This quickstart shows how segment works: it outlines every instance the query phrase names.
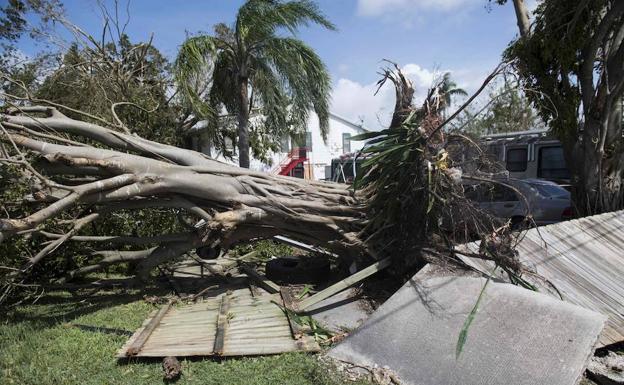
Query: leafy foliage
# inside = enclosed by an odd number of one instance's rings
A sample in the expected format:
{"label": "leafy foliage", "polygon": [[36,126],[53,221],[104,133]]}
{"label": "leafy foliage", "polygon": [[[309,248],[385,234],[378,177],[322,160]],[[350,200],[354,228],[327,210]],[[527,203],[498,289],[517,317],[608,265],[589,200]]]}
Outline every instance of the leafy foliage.
{"label": "leafy foliage", "polygon": [[447,96],[449,79],[445,76],[428,92],[428,96],[421,107],[413,108],[412,101],[413,90],[410,83],[400,72],[397,66],[397,71],[386,71],[380,85],[389,80],[396,84],[398,101],[392,121],[397,123],[382,131],[366,133],[358,136],[356,140],[369,140],[363,152],[366,156],[353,188],[368,197],[368,214],[369,222],[364,231],[367,235],[369,244],[376,242],[383,245],[376,253],[399,256],[396,265],[417,263],[427,256],[421,251],[449,247],[453,242],[466,240],[468,233],[483,236],[497,227],[490,216],[481,212],[464,197],[461,181],[462,172],[458,165],[456,152],[452,151],[454,139],[452,134],[446,135],[441,131],[442,112],[446,105]]}
{"label": "leafy foliage", "polygon": [[[43,55],[40,59],[28,61],[1,73],[3,79],[2,92],[9,95],[4,101],[9,105],[17,103],[27,104],[33,102],[56,105],[68,116],[106,125],[118,130],[131,130],[141,136],[167,144],[182,145],[182,136],[190,111],[171,96],[170,64],[150,43],[133,43],[122,33],[118,39],[100,43],[87,38],[80,47],[76,43],[60,55]],[[143,209],[121,211],[102,217],[96,224],[83,229],[81,235],[107,235],[152,236],[180,231],[181,225],[174,209]],[[36,178],[25,177],[24,168],[1,166],[0,171],[0,202],[5,214],[12,217],[23,217],[43,207],[43,202],[26,202],[24,197],[42,187]],[[91,253],[102,248],[103,244],[68,242],[61,247],[53,258],[47,258],[33,270],[32,279],[56,279],[67,271],[98,260]],[[0,266],[20,266],[50,240],[42,237],[32,236],[9,242],[0,242]],[[93,211],[94,207],[85,207],[63,215],[64,225],[48,223],[45,230],[58,234],[65,233],[69,224],[83,213]],[[124,246],[119,250],[136,250],[138,246]],[[116,271],[127,272],[128,264],[119,267]],[[9,148],[10,155],[15,156],[15,152]]]}
{"label": "leafy foliage", "polygon": [[624,208],[624,187],[621,182],[624,169],[624,143],[622,139],[622,98],[624,94],[624,45],[622,30],[624,23],[624,2],[612,0],[603,0],[570,2],[566,0],[549,0],[541,2],[535,11],[531,32],[511,44],[505,53],[505,57],[515,63],[525,89],[533,91],[527,95],[541,117],[549,126],[554,135],[562,141],[567,162],[572,171],[573,197],[578,213],[592,214]]}
{"label": "leafy foliage", "polygon": [[[122,35],[120,41],[107,43],[101,50],[93,49],[79,49],[77,45],[71,46],[64,56],[60,68],[47,77],[36,93],[34,98],[47,100],[106,119],[114,124],[130,127],[141,136],[169,144],[180,145],[179,124],[182,113],[179,107],[173,104],[168,95],[169,79],[169,65],[161,53],[148,43],[133,44],[126,35]],[[117,116],[114,116],[111,108],[116,102],[115,112]],[[67,116],[77,117],[75,113],[68,111]]]}
{"label": "leafy foliage", "polygon": [[455,130],[471,134],[477,137],[484,135],[531,130],[539,128],[545,128],[543,123],[531,105],[529,100],[525,94],[517,86],[510,82],[506,81],[490,93],[488,102],[481,109],[470,108],[465,110],[451,125],[451,130]]}

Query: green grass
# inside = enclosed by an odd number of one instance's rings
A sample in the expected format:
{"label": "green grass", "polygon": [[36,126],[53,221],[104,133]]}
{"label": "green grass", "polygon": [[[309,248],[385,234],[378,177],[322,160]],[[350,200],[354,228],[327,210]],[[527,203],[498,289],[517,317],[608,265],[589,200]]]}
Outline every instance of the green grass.
{"label": "green grass", "polygon": [[[31,384],[36,385],[59,384],[133,384],[163,384],[160,360],[120,363],[114,357],[116,352],[129,337],[116,334],[112,330],[79,328],[75,325],[134,331],[155,307],[142,300],[142,292],[102,292],[94,296],[84,297],[72,296],[67,293],[55,293],[43,297],[35,304],[24,305],[8,311],[3,310],[0,316],[0,384]],[[339,376],[326,369],[313,355],[299,354],[286,354],[277,356],[219,360],[182,360],[183,374],[176,384],[222,384],[235,385],[286,384],[301,385],[312,384],[335,385],[343,383]]]}

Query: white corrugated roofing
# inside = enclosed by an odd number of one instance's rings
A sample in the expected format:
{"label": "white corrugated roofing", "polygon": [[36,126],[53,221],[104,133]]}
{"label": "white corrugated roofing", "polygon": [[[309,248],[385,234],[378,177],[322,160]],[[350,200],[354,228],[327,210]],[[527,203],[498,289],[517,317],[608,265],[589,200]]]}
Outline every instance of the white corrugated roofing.
{"label": "white corrugated roofing", "polygon": [[[528,267],[539,275],[552,283],[560,293],[564,300],[598,312],[608,316],[608,321],[599,339],[599,346],[604,346],[624,340],[624,210],[568,221],[529,230],[518,245],[519,258]],[[458,255],[465,263],[486,273],[491,271],[493,264],[488,261]],[[475,253],[478,249],[478,243],[463,245]],[[542,283],[539,287],[547,289],[549,285]],[[530,281],[535,282],[540,280],[531,276]]]}

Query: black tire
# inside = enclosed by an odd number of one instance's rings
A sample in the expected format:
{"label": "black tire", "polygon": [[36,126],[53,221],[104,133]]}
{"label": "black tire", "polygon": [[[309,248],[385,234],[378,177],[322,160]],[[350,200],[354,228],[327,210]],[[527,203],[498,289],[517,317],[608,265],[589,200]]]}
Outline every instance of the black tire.
{"label": "black tire", "polygon": [[512,217],[511,220],[511,230],[514,231],[521,231],[530,228],[530,225],[525,217]]}
{"label": "black tire", "polygon": [[202,246],[198,248],[196,248],[196,252],[199,257],[206,260],[215,259],[219,257],[220,253],[221,252],[220,247],[213,248],[208,246]]}
{"label": "black tire", "polygon": [[294,284],[315,283],[319,283],[325,281],[329,278],[330,270],[330,262],[326,257],[316,256],[311,258],[303,257],[299,258],[289,257],[276,258],[268,261],[265,267],[265,273],[268,279],[280,283]]}

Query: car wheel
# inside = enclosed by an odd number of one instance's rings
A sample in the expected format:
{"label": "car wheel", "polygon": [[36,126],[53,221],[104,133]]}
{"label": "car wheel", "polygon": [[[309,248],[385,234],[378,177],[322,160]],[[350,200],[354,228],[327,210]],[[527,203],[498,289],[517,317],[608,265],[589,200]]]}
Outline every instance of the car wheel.
{"label": "car wheel", "polygon": [[218,258],[221,252],[221,251],[220,247],[213,248],[213,247],[206,246],[202,246],[198,248],[196,248],[196,252],[199,257],[207,260],[214,259]]}
{"label": "car wheel", "polygon": [[330,273],[330,263],[327,257],[319,256],[313,257],[300,257],[302,258],[286,257],[278,258],[270,260],[266,263],[265,270],[266,277],[271,280],[276,282],[293,284],[314,283],[326,281]]}
{"label": "car wheel", "polygon": [[511,220],[511,230],[516,231],[520,231],[525,230],[530,228],[530,225],[528,221],[525,217],[512,217]]}

